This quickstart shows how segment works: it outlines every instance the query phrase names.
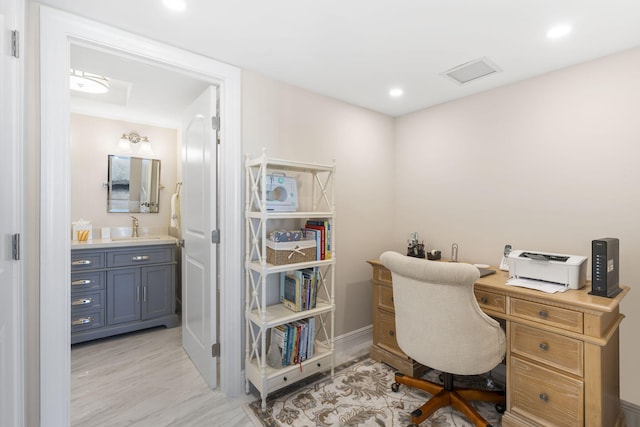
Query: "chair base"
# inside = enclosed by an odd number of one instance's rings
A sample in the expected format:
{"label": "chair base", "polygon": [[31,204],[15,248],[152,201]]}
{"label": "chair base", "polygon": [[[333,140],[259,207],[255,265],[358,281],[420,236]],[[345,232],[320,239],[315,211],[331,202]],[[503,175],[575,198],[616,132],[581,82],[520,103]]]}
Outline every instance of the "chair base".
{"label": "chair base", "polygon": [[402,384],[423,390],[432,395],[430,399],[418,409],[414,410],[411,414],[411,421],[413,425],[418,425],[433,414],[439,409],[446,406],[452,406],[463,414],[477,427],[491,427],[473,407],[468,402],[477,400],[497,403],[496,408],[503,407],[506,400],[504,391],[493,391],[464,388],[453,388],[453,375],[449,373],[443,373],[444,384],[438,384],[422,379],[407,376],[399,372],[395,372],[395,379],[396,383],[392,385],[392,390],[397,393],[399,384]]}

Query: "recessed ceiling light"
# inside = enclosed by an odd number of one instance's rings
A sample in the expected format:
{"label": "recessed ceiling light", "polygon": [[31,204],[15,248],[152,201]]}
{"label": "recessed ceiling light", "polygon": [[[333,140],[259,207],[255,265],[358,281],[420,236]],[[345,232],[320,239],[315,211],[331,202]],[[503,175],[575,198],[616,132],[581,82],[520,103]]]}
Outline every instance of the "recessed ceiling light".
{"label": "recessed ceiling light", "polygon": [[70,72],[70,89],[82,92],[98,94],[108,92],[110,88],[109,79],[106,77],[93,74],[82,71],[71,69]]}
{"label": "recessed ceiling light", "polygon": [[559,38],[565,36],[571,32],[572,28],[570,25],[566,24],[562,24],[554,27],[550,29],[547,33],[547,37],[551,39],[554,39]]}
{"label": "recessed ceiling light", "polygon": [[186,9],[186,1],[184,0],[163,0],[163,4],[169,9],[176,11],[182,11]]}
{"label": "recessed ceiling light", "polygon": [[394,88],[389,91],[389,95],[392,97],[399,97],[403,95],[403,90],[400,88]]}

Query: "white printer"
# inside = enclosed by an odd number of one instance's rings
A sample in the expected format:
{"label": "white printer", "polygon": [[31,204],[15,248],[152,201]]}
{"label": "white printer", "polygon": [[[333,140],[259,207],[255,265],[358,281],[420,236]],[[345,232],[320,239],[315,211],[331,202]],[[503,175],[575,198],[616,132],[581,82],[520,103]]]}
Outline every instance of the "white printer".
{"label": "white printer", "polygon": [[508,260],[509,274],[510,278],[530,279],[561,284],[572,289],[580,289],[586,285],[587,257],[580,256],[521,250],[512,250],[508,256]]}

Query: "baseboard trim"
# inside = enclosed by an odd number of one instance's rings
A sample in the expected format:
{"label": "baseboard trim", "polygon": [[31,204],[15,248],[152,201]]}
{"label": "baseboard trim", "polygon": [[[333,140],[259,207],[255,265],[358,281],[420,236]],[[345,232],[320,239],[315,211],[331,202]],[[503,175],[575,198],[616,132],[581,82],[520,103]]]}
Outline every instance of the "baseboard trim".
{"label": "baseboard trim", "polygon": [[335,337],[334,341],[335,357],[335,367],[362,356],[368,355],[372,344],[372,325],[370,325],[351,332]]}
{"label": "baseboard trim", "polygon": [[620,402],[623,415],[624,413],[626,427],[640,427],[640,406],[624,401]]}

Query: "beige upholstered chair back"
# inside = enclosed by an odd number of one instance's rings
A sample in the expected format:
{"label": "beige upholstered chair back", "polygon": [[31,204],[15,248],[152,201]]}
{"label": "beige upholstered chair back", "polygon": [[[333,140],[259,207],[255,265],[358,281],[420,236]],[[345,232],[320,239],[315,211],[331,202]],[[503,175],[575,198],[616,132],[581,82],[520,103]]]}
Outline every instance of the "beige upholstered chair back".
{"label": "beige upholstered chair back", "polygon": [[482,312],[474,296],[473,287],[479,276],[478,268],[468,264],[429,261],[405,256],[395,252],[384,252],[379,259],[392,273],[396,326],[396,338],[401,349],[412,358],[422,364],[437,370],[459,375],[472,375],[488,372],[501,362],[505,354],[505,335],[498,322]]}

